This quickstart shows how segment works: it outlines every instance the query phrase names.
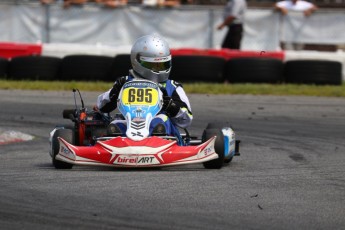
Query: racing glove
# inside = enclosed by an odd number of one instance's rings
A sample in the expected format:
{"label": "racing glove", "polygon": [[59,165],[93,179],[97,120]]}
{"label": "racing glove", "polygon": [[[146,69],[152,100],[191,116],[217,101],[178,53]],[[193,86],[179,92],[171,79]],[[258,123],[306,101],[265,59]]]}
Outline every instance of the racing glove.
{"label": "racing glove", "polygon": [[163,96],[163,106],[162,110],[166,112],[166,114],[170,117],[175,117],[178,113],[180,111],[180,107],[171,97],[167,96]]}
{"label": "racing glove", "polygon": [[110,95],[111,101],[113,97],[115,97],[115,101],[116,101],[118,97],[122,87],[125,83],[126,81],[126,77],[121,77],[117,79],[114,84],[110,93]]}
{"label": "racing glove", "polygon": [[109,97],[110,101],[101,107],[99,110],[104,113],[108,113],[116,109],[116,103],[120,92],[122,87],[125,83],[127,78],[125,77],[119,77],[115,82],[111,90],[110,89]]}
{"label": "racing glove", "polygon": [[175,99],[169,96],[168,95],[166,88],[160,87],[160,89],[163,95],[163,104],[162,111],[163,111],[170,117],[175,117],[178,113],[179,112],[182,105],[181,102],[174,100]]}

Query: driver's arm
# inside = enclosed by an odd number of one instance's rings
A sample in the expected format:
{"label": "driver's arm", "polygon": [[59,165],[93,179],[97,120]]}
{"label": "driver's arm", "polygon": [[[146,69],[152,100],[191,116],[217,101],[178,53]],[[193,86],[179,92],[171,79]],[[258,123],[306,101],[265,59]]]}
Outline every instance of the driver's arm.
{"label": "driver's arm", "polygon": [[170,117],[172,122],[177,126],[182,128],[186,128],[191,125],[193,117],[189,100],[181,84],[174,82],[173,83],[176,87],[171,96],[168,96],[166,92],[163,92],[163,98],[164,102],[162,111],[163,110]]}
{"label": "driver's arm", "polygon": [[117,105],[117,100],[122,87],[123,86],[127,79],[127,77],[121,77],[116,80],[112,88],[106,92],[98,96],[97,101],[97,107],[100,111],[104,113],[108,113],[116,109]]}

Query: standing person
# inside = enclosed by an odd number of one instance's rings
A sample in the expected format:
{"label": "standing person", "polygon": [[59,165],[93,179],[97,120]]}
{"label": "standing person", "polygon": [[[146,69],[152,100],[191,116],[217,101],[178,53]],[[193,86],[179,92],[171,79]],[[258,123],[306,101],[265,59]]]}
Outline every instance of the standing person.
{"label": "standing person", "polygon": [[64,0],[63,7],[66,9],[70,7],[72,5],[79,5],[79,6],[84,4],[88,2],[88,0]]}
{"label": "standing person", "polygon": [[152,7],[175,7],[180,5],[180,0],[141,0],[142,5]]}
{"label": "standing person", "polygon": [[302,0],[283,0],[285,1],[280,1],[275,4],[275,8],[279,11],[284,15],[288,15],[288,11],[302,11],[306,17],[311,15],[316,9],[317,11],[317,6],[310,2],[309,2]]}
{"label": "standing person", "polygon": [[[160,112],[152,121],[150,125],[150,133],[174,135],[178,134],[177,126],[183,128],[187,128],[191,123],[193,118],[189,101],[187,96],[181,84],[169,79],[171,67],[171,56],[168,44],[164,39],[156,35],[146,35],[137,40],[132,47],[130,56],[132,67],[134,69],[129,70],[129,75],[116,80],[112,88],[108,91],[98,96],[97,105],[93,108],[97,111],[98,110],[104,113],[108,113],[116,109],[118,96],[124,83],[136,79],[144,79],[155,82],[158,84],[163,94],[163,106]],[[114,120],[113,124],[115,133],[125,133],[126,129],[125,122],[120,120]]]}
{"label": "standing person", "polygon": [[97,2],[104,5],[104,6],[112,8],[118,8],[116,7],[126,6],[128,2],[128,0],[96,0],[96,2]]}
{"label": "standing person", "polygon": [[[303,13],[305,17],[309,17],[313,12],[317,10],[317,6],[312,3],[302,0],[284,0],[279,2],[278,2],[274,5],[275,9],[282,13],[282,15],[287,15],[289,11],[303,12]],[[291,42],[280,42],[280,47],[281,45],[282,50],[291,50],[289,49],[296,50],[303,50],[305,45],[301,43]]]}
{"label": "standing person", "polygon": [[244,18],[245,13],[247,9],[247,5],[246,0],[229,0],[224,10],[224,19],[222,23],[217,27],[218,30],[222,30],[223,28],[227,26],[228,27],[228,31],[226,35],[222,44],[222,48],[239,49],[240,49],[240,46],[242,38]]}

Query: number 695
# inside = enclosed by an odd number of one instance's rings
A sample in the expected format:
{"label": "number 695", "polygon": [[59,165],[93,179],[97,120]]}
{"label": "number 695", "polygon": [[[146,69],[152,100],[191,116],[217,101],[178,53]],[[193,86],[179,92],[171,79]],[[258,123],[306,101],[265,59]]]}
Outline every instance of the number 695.
{"label": "number 695", "polygon": [[149,89],[144,89],[138,88],[140,89],[132,88],[128,90],[128,102],[130,103],[137,102],[141,102],[152,103],[152,89],[148,88]]}

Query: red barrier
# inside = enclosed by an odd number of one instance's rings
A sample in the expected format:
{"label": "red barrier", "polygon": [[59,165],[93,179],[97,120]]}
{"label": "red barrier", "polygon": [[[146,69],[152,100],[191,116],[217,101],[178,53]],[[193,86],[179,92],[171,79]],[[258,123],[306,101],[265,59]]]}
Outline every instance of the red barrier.
{"label": "red barrier", "polygon": [[0,42],[0,57],[6,58],[10,58],[20,56],[26,56],[37,55],[41,55],[42,51],[42,45],[40,44],[34,44],[16,43],[12,43]]}
{"label": "red barrier", "polygon": [[235,58],[255,57],[258,58],[273,58],[278,59],[283,61],[285,56],[283,51],[246,51],[239,50],[221,49],[207,49],[187,48],[183,48],[179,49],[171,49],[171,54],[174,56],[189,55],[193,55],[212,56],[221,57],[227,60]]}

